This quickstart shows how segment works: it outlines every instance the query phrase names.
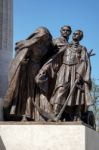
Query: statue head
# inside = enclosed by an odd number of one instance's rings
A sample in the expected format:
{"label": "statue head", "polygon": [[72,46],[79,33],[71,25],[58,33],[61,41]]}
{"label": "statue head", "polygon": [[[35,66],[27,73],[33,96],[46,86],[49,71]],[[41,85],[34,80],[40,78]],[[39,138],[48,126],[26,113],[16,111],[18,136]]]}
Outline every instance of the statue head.
{"label": "statue head", "polygon": [[61,36],[67,39],[68,40],[70,35],[72,31],[70,26],[64,25],[66,26],[61,27],[60,33],[61,31]]}
{"label": "statue head", "polygon": [[27,39],[31,39],[32,38],[37,39],[35,38],[40,39],[41,38],[45,40],[46,41],[47,40],[51,41],[52,40],[52,36],[48,29],[45,27],[39,27],[33,32],[34,33],[30,35]]}
{"label": "statue head", "polygon": [[74,41],[78,41],[82,40],[83,36],[83,32],[80,30],[76,30],[73,34],[72,38]]}
{"label": "statue head", "polygon": [[[43,45],[44,44],[47,48],[52,42],[52,36],[48,29],[45,27],[40,27],[38,28],[25,40],[20,41],[16,43],[16,47],[15,48],[16,52],[18,52],[22,49],[26,47],[30,48],[28,47],[31,46],[29,47],[33,46],[34,46],[34,45],[39,43],[39,45]],[[30,40],[31,41],[30,44],[26,44],[29,42],[26,42]]]}

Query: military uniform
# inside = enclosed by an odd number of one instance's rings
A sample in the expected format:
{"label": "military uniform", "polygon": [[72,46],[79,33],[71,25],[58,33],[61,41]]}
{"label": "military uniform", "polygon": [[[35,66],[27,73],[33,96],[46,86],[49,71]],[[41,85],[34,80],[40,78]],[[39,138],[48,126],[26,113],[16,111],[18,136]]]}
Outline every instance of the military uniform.
{"label": "military uniform", "polygon": [[68,102],[67,101],[67,106],[73,107],[74,106],[90,105],[91,101],[90,94],[89,89],[90,91],[89,81],[90,83],[90,63],[87,52],[85,47],[81,46],[79,43],[73,44],[75,43],[71,43],[65,50],[64,53],[61,66],[57,74],[56,85],[55,84],[55,89],[52,96],[51,101],[51,103],[53,106],[55,114],[58,114],[60,110],[60,108],[64,105],[64,101],[65,102],[76,79],[76,75],[79,74],[81,78],[80,84],[79,82],[78,85],[73,92]]}

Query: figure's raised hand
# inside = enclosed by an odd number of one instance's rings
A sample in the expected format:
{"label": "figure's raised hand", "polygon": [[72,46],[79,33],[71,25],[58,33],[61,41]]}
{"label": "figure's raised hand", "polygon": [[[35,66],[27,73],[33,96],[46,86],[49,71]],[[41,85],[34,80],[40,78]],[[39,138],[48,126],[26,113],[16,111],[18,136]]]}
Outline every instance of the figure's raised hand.
{"label": "figure's raised hand", "polygon": [[16,43],[15,50],[17,50],[22,49],[26,47],[26,40],[22,40],[24,41],[20,41]]}

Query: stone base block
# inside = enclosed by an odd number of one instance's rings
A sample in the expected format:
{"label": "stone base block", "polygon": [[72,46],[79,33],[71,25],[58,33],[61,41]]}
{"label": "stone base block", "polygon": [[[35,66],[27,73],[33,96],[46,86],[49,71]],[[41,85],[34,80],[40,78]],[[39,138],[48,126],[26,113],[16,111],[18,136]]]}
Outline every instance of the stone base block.
{"label": "stone base block", "polygon": [[80,123],[73,123],[75,122],[69,123],[48,123],[50,124],[43,123],[37,124],[39,123],[25,122],[26,123],[19,122],[21,123],[16,122],[4,123],[6,122],[1,122],[0,125],[0,150],[99,150],[99,134],[95,131],[79,122]]}

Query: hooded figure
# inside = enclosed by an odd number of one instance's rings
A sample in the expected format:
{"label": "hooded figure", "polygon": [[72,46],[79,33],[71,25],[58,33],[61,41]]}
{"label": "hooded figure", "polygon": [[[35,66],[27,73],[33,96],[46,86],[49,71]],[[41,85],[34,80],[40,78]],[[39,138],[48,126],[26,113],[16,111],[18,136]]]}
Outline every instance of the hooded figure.
{"label": "hooded figure", "polygon": [[39,91],[36,86],[35,81],[34,79],[38,72],[41,67],[48,58],[48,56],[52,55],[53,51],[51,51],[52,49],[52,37],[50,33],[47,28],[43,27],[41,27],[39,28],[25,40],[16,43],[16,55],[11,64],[9,74],[9,84],[8,89],[5,96],[4,101],[4,113],[5,119],[11,119],[9,118],[16,120],[26,119],[27,118],[32,120],[36,120],[37,111],[35,111],[35,106],[34,108],[33,102],[38,103],[39,101]]}

